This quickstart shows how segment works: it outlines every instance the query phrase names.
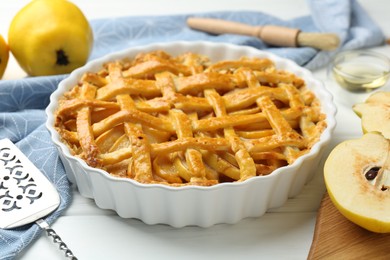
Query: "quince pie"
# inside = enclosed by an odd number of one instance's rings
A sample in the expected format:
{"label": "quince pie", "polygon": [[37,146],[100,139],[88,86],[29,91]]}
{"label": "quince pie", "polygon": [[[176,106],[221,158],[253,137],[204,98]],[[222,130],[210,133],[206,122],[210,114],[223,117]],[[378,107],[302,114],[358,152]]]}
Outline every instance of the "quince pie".
{"label": "quince pie", "polygon": [[310,150],[326,127],[325,114],[321,112],[320,102],[306,86],[304,80],[289,72],[277,69],[270,59],[242,57],[238,60],[226,60],[212,63],[208,57],[194,53],[189,53],[173,56],[162,50],[139,54],[133,59],[125,59],[107,63],[99,72],[87,72],[76,85],[61,98],[56,115],[55,128],[74,155],[80,157],[90,166],[100,168],[115,176],[130,178],[142,183],[159,183],[173,186],[194,185],[209,186],[224,182],[244,181],[251,177],[270,174],[276,169],[292,163],[299,157]]}

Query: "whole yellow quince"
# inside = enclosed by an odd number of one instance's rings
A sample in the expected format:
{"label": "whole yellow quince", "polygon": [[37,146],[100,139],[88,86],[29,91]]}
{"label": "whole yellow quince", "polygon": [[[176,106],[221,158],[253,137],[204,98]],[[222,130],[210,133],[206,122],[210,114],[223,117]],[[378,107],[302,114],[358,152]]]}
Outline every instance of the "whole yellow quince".
{"label": "whole yellow quince", "polygon": [[3,37],[0,34],[0,79],[1,79],[4,73],[7,66],[8,61],[9,57],[9,48]]}
{"label": "whole yellow quince", "polygon": [[86,18],[79,8],[74,4],[65,0],[33,0],[19,11],[11,22],[8,35],[8,43],[11,51],[17,61],[21,67],[28,75],[35,76],[62,74],[66,74],[79,67],[84,65],[87,61],[93,46],[93,35],[91,27]]}

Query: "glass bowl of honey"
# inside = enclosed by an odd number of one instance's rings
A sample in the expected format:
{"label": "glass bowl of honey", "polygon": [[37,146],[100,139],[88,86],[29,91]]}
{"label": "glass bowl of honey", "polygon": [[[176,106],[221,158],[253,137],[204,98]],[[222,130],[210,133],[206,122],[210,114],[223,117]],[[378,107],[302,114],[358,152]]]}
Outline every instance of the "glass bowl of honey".
{"label": "glass bowl of honey", "polygon": [[365,50],[354,50],[352,51],[344,51],[337,54],[332,61],[330,68],[331,75],[338,84],[343,88],[351,92],[369,92],[382,87],[387,83],[390,75],[390,59],[386,56],[376,52]]}

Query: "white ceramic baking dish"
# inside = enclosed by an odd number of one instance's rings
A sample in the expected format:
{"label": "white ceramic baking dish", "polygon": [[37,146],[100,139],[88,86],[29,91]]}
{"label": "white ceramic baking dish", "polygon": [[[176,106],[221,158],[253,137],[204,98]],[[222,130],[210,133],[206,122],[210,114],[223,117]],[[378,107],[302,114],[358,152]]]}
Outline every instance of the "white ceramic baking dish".
{"label": "white ceramic baking dish", "polygon": [[[299,66],[294,62],[254,48],[223,43],[201,42],[174,42],[170,43],[161,43],[135,47],[97,59],[74,71],[60,83],[57,90],[52,94],[50,103],[46,110],[47,116],[47,127],[51,134],[53,142],[58,148],[59,154],[65,167],[67,176],[72,183],[76,184],[81,195],[95,200],[98,207],[116,211],[118,215],[124,218],[137,218],[148,224],[166,224],[176,227],[180,227],[192,225],[204,227],[208,227],[218,223],[235,223],[246,217],[258,217],[263,215],[268,209],[282,206],[288,199],[299,194],[305,184],[315,172],[319,172],[317,168],[325,146],[329,143],[336,124],[335,119],[336,109],[331,95],[326,89],[321,82],[315,79],[311,72]],[[64,93],[74,86],[85,72],[100,70],[103,63],[124,58],[131,58],[141,52],[147,52],[154,50],[163,50],[174,56],[189,51],[206,55],[213,61],[229,59],[237,59],[243,56],[266,58],[273,60],[277,68],[289,71],[304,79],[307,85],[321,101],[322,112],[326,114],[327,129],[323,133],[319,142],[314,145],[310,152],[299,158],[291,165],[277,169],[271,175],[254,177],[243,182],[223,183],[208,187],[193,186],[175,187],[159,184],[141,184],[130,179],[113,177],[103,170],[90,167],[82,160],[71,155],[67,146],[61,142],[60,136],[54,128],[54,114],[58,105],[57,101]]]}

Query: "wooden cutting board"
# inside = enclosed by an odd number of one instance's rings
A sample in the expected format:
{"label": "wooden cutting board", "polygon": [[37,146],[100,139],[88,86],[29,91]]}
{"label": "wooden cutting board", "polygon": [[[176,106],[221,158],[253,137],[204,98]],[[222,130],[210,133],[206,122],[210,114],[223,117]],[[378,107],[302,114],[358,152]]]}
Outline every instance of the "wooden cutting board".
{"label": "wooden cutting board", "polygon": [[312,243],[308,258],[309,260],[320,259],[390,259],[390,234],[379,234],[368,231],[356,225],[345,218],[335,207],[326,193],[320,207],[318,214]]}

